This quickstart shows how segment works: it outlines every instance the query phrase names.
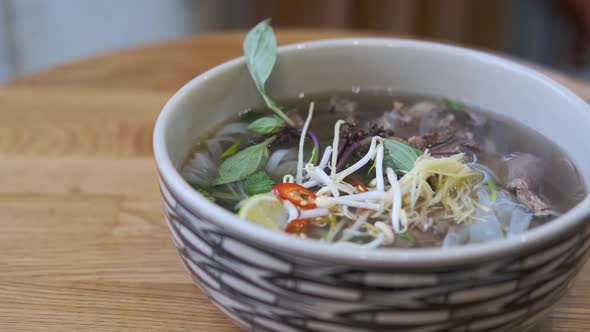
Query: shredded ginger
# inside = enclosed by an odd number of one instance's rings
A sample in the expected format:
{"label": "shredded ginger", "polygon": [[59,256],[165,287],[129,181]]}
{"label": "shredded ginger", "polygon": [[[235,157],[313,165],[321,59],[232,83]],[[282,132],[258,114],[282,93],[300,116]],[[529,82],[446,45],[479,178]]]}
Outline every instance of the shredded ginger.
{"label": "shredded ginger", "polygon": [[432,158],[427,152],[417,159],[412,170],[403,176],[399,181],[403,199],[403,210],[414,212],[407,216],[409,225],[428,218],[428,214],[439,203],[444,213],[439,217],[452,219],[457,223],[461,223],[471,216],[476,211],[476,204],[471,197],[472,187],[482,180],[482,174],[464,163],[464,155],[460,153],[446,158]]}

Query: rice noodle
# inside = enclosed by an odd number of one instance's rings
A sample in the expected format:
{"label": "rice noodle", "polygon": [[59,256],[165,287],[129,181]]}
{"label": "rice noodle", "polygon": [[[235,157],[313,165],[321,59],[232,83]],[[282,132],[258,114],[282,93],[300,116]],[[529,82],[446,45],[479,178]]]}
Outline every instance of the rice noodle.
{"label": "rice noodle", "polygon": [[245,199],[249,197],[248,196],[245,192],[242,185],[239,183],[228,183],[230,184],[225,184],[226,188],[235,196],[241,199]]}
{"label": "rice noodle", "polygon": [[219,159],[221,155],[223,152],[220,142],[216,140],[211,140],[213,141],[208,141],[206,142],[207,148],[209,152],[214,159]]}
{"label": "rice noodle", "polygon": [[205,141],[205,143],[210,154],[214,159],[218,160],[221,156],[223,152],[223,150],[220,143],[223,142],[231,142],[235,141],[235,137],[225,136],[220,136],[222,137],[218,137]]}
{"label": "rice noodle", "polygon": [[197,152],[189,162],[183,168],[181,172],[182,176],[190,183],[193,183],[201,185],[207,186],[211,185],[215,175],[216,171],[216,164],[210,157],[209,153],[205,152]]}
{"label": "rice noodle", "polygon": [[245,134],[247,131],[248,124],[240,122],[233,122],[235,123],[230,123],[226,125],[218,131],[216,135],[218,136],[229,135],[241,134]]}
{"label": "rice noodle", "polygon": [[305,140],[310,123],[313,116],[314,106],[314,102],[311,102],[308,112],[308,116],[306,120],[302,129],[299,144],[298,160],[297,165],[296,177],[295,179],[297,184],[302,184],[303,168],[303,152]]}
{"label": "rice noodle", "polygon": [[270,173],[271,173],[280,165],[282,160],[290,153],[294,151],[294,149],[290,148],[292,149],[280,149],[273,152],[269,158],[265,168]]}
{"label": "rice noodle", "polygon": [[244,203],[248,200],[248,198],[244,198],[234,205],[234,210],[239,210]]}
{"label": "rice noodle", "polygon": [[488,184],[488,182],[491,178],[489,174],[485,171],[474,168],[477,169],[482,175],[482,180],[474,186],[473,186],[472,190],[475,191],[482,187],[483,186]]}

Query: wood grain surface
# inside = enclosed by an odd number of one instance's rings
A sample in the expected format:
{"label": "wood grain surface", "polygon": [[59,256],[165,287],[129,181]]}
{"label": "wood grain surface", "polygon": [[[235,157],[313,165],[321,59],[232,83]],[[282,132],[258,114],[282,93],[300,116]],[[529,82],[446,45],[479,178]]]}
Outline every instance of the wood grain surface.
{"label": "wood grain surface", "polygon": [[[218,33],[96,57],[16,80],[0,88],[0,331],[237,331],[236,327],[217,310],[194,285],[182,267],[166,228],[160,206],[155,167],[151,151],[151,131],[159,111],[174,90],[201,71],[240,54],[243,33]],[[580,273],[574,287],[544,322],[540,331],[590,331],[590,266]],[[281,43],[322,38],[354,35],[348,32],[283,31],[278,34]],[[590,86],[550,73],[584,97],[590,101]]]}

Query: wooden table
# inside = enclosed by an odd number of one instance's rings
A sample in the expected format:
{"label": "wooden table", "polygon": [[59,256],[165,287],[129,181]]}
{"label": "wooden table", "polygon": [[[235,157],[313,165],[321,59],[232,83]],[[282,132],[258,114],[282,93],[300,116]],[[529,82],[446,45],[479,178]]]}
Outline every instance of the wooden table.
{"label": "wooden table", "polygon": [[[209,67],[240,55],[243,33],[219,33],[100,56],[15,80],[0,88],[0,331],[233,331],[237,330],[205,297],[193,284],[177,256],[161,213],[151,143],[152,128],[157,115],[166,101],[182,84]],[[590,268],[589,264],[582,272],[575,286],[544,323],[540,331],[590,331]],[[367,33],[295,31],[279,32],[279,43],[285,43],[320,38],[367,35]],[[550,72],[551,74],[590,101],[590,86]]]}

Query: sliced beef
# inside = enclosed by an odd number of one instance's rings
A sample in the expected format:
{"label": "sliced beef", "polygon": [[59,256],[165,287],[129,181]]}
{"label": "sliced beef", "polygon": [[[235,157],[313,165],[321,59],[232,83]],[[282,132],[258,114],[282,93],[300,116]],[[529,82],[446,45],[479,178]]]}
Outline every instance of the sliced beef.
{"label": "sliced beef", "polygon": [[447,125],[452,121],[443,111],[438,104],[428,101],[424,101],[409,105],[398,102],[394,102],[391,110],[387,111],[376,121],[378,125],[395,131],[397,136],[407,138],[413,133],[427,134],[432,130],[434,133],[435,129],[443,127]]}
{"label": "sliced beef", "polygon": [[476,127],[480,127],[485,125],[488,121],[488,117],[484,114],[481,112],[475,112],[467,110],[466,113],[469,117],[472,125]]}
{"label": "sliced beef", "polygon": [[554,215],[554,212],[550,210],[548,204],[531,190],[525,189],[516,188],[514,189],[517,200],[524,205],[536,216]]}
{"label": "sliced beef", "polygon": [[457,125],[456,118],[454,114],[446,112],[439,110],[434,110],[430,112],[425,114],[419,118],[418,129],[419,134],[422,135],[438,132]]}
{"label": "sliced beef", "polygon": [[346,98],[336,96],[332,96],[330,99],[329,103],[330,107],[330,112],[341,113],[352,113],[356,111],[358,105],[356,101]]}
{"label": "sliced beef", "polygon": [[[405,112],[413,119],[411,124],[420,135],[409,136],[408,140],[409,144],[414,147],[422,150],[429,149],[431,153],[443,155],[465,152],[465,148],[478,149],[480,145],[473,131],[473,125],[476,121],[470,117],[469,113],[461,111],[451,111],[440,108],[440,106],[431,102],[422,102],[414,105]],[[479,123],[484,120],[478,119]]]}
{"label": "sliced beef", "polygon": [[444,131],[439,131],[429,134],[417,136],[413,136],[408,139],[408,143],[413,147],[423,150],[438,145],[443,144],[447,142],[453,138],[454,134],[454,130],[442,130]]}
{"label": "sliced beef", "polygon": [[471,130],[465,127],[455,126],[450,126],[438,131],[425,135],[417,136],[413,136],[408,139],[408,143],[413,147],[424,150],[428,148],[432,154],[452,154],[464,152],[479,148],[479,143]]}
{"label": "sliced beef", "polygon": [[438,112],[442,110],[440,106],[436,103],[429,101],[422,101],[412,105],[411,107],[407,108],[407,114],[414,119],[419,119],[424,116],[431,113]]}
{"label": "sliced beef", "polygon": [[[427,229],[420,229],[420,227],[416,227],[409,232],[416,240],[416,247],[440,247],[448,231],[452,224],[452,220],[442,219],[437,219],[435,215],[433,217],[435,221],[431,227]],[[406,241],[397,241],[401,243]]]}
{"label": "sliced beef", "polygon": [[[423,231],[416,229],[409,232],[413,235],[416,240],[415,247],[440,247],[444,239],[445,235],[441,235],[437,233],[434,233],[430,231]],[[396,239],[397,242],[403,242],[399,239]]]}
{"label": "sliced beef", "polygon": [[523,153],[519,152],[505,155],[501,157],[500,163],[497,171],[500,178],[506,185],[508,187],[534,190],[538,188],[542,180],[544,171],[544,164],[541,159],[528,153]]}
{"label": "sliced beef", "polygon": [[392,110],[386,112],[380,117],[375,120],[375,124],[378,126],[388,130],[394,131],[397,133],[407,127],[409,127],[412,121],[412,117],[408,114],[408,110],[406,106],[399,102],[394,102]]}
{"label": "sliced beef", "polygon": [[548,204],[540,197],[535,193],[539,190],[544,174],[544,162],[540,159],[528,153],[513,153],[504,156],[500,159],[496,168],[497,174],[505,187],[513,192],[519,202],[524,205],[537,216],[550,213]]}

